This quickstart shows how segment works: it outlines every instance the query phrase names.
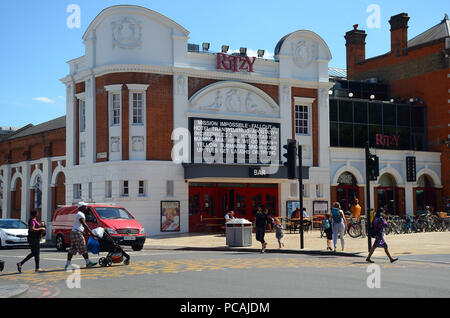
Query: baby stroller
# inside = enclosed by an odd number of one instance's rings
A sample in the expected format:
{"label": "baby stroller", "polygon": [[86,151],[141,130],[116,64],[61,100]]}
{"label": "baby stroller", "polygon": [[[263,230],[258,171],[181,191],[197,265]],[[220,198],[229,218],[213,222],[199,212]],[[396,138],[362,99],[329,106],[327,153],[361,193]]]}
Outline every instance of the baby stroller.
{"label": "baby stroller", "polygon": [[101,229],[96,229],[93,233],[97,235],[100,245],[100,252],[108,252],[107,257],[102,257],[98,260],[98,264],[102,267],[109,267],[113,264],[123,263],[128,266],[130,262],[130,257],[122,248],[119,244],[115,242],[108,232]]}

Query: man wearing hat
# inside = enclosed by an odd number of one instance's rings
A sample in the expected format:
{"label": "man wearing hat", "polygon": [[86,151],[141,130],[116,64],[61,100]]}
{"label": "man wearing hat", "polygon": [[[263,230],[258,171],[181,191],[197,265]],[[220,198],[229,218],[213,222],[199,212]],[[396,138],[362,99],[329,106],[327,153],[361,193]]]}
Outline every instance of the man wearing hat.
{"label": "man wearing hat", "polygon": [[78,212],[75,216],[74,224],[72,230],[70,237],[71,237],[71,246],[68,252],[67,261],[65,268],[66,269],[71,265],[71,261],[72,257],[78,253],[82,255],[86,262],[86,267],[94,267],[97,263],[90,262],[89,258],[85,240],[84,235],[85,228],[90,235],[95,237],[95,235],[89,228],[86,223],[86,219],[85,215],[88,211],[87,205],[84,201],[77,204]]}

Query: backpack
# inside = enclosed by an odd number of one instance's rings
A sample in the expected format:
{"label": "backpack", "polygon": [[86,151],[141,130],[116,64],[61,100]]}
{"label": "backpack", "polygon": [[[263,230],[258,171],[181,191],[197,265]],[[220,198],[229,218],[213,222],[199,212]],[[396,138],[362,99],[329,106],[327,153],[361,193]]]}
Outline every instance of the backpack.
{"label": "backpack", "polygon": [[330,224],[329,220],[323,220],[322,223],[322,227],[324,230],[328,230],[330,228]]}
{"label": "backpack", "polygon": [[340,223],[342,219],[342,217],[339,209],[335,208],[332,208],[332,213],[333,223]]}

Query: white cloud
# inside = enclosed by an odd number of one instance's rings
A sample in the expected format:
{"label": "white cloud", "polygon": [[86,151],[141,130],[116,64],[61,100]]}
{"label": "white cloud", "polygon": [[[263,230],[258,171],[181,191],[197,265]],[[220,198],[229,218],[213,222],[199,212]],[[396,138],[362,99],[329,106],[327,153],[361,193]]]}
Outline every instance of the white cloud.
{"label": "white cloud", "polygon": [[37,97],[33,99],[36,101],[37,101],[45,103],[51,103],[51,104],[55,103],[55,101],[47,97]]}

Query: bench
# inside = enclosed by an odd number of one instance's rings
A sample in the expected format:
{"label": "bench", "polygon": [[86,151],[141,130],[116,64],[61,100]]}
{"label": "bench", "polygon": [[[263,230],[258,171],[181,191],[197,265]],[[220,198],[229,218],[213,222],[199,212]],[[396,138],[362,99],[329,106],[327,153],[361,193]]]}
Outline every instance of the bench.
{"label": "bench", "polygon": [[224,231],[225,230],[224,223],[223,224],[224,220],[223,218],[201,218],[201,223],[197,225],[201,227],[202,227],[210,232],[211,232],[216,228],[222,230],[220,231]]}

